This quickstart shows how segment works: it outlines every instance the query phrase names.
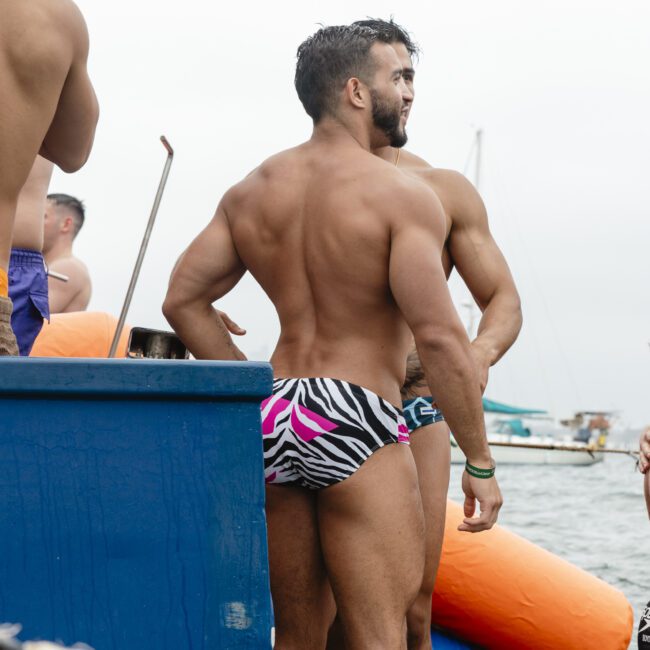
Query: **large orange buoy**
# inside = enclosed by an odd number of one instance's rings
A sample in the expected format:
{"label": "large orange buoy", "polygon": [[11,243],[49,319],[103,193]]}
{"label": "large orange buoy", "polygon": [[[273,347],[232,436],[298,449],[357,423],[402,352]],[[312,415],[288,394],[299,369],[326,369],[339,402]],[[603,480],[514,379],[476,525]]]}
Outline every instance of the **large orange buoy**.
{"label": "large orange buoy", "polygon": [[633,610],[622,593],[599,579],[520,537],[498,526],[489,531],[473,534],[456,531],[463,517],[462,507],[452,502],[448,502],[442,555],[432,603],[432,619],[433,623],[489,650],[597,650],[627,650],[633,627]]}
{"label": "large orange buoy", "polygon": [[[35,357],[76,357],[107,358],[116,328],[117,319],[109,314],[100,312],[71,312],[69,313],[53,314],[49,323],[46,321],[34,344],[30,356]],[[125,326],[119,340],[116,354],[116,358],[125,358],[131,326]]]}

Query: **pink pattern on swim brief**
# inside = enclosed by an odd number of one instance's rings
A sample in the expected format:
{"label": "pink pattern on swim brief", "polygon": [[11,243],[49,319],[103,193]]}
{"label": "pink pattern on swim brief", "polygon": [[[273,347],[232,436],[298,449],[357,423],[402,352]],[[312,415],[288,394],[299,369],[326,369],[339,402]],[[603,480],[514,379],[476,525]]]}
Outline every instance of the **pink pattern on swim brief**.
{"label": "pink pattern on swim brief", "polygon": [[407,426],[404,424],[399,424],[398,429],[398,443],[410,443],[409,431]]}
{"label": "pink pattern on swim brief", "polygon": [[[301,405],[297,405],[292,409],[290,418],[291,426],[298,437],[307,442],[321,435],[325,432],[331,431],[340,426]],[[283,398],[275,398],[275,401],[263,420],[262,425],[262,431],[263,435],[269,435],[273,433],[275,429],[275,421],[280,413],[291,407],[291,402]],[[312,422],[311,426],[297,417],[296,410],[298,410],[302,416]],[[262,412],[274,397],[270,397],[262,402],[261,406]]]}
{"label": "pink pattern on swim brief", "polygon": [[[301,405],[297,405],[297,409],[304,416],[314,423],[317,427],[311,427],[299,419],[295,409],[291,415],[291,424],[293,429],[296,433],[303,441],[308,442],[317,437],[338,427],[338,425],[332,422]],[[323,430],[316,429],[318,427]]]}

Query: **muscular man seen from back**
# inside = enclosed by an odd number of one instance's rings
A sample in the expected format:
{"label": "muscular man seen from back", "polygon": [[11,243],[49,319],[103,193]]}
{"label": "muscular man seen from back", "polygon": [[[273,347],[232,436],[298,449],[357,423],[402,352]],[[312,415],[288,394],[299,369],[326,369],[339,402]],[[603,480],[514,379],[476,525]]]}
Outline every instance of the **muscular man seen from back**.
{"label": "muscular man seen from back", "polygon": [[[442,252],[442,262],[447,278],[456,267],[483,313],[476,338],[471,342],[471,350],[483,391],[487,382],[489,368],[499,360],[516,340],[522,324],[521,306],[517,290],[505,259],[491,233],[485,207],[476,189],[461,173],[447,169],[435,168],[411,152],[386,145],[372,151],[384,160],[427,185],[439,198],[445,219],[445,245]],[[411,447],[417,467],[425,518],[426,560],[420,593],[410,609],[407,617],[409,650],[430,650],[431,600],[442,546],[450,468],[450,436],[441,411],[433,399],[417,354],[414,349],[409,355],[403,407],[405,417],[411,433]],[[354,23],[381,32],[394,49],[403,67],[405,82],[414,98],[414,58],[419,51],[407,31],[392,20],[367,19]],[[413,106],[412,101],[408,108],[407,119]],[[334,638],[330,648],[338,647]]]}
{"label": "muscular man seen from back", "polygon": [[[405,113],[410,97],[396,53],[374,30],[357,27],[333,27],[320,30],[299,48],[296,82],[299,97],[315,125],[310,141],[270,158],[225,194],[213,220],[188,248],[175,269],[164,306],[165,316],[195,356],[206,359],[243,359],[212,303],[230,291],[248,269],[275,305],[281,325],[280,338],[271,360],[276,378],[272,397],[264,404],[263,421],[271,583],[276,621],[276,648],[323,648],[336,606],[349,648],[394,649],[404,646],[405,615],[420,586],[424,556],[422,511],[415,466],[407,444],[408,438],[400,408],[406,356],[414,335],[425,369],[470,462],[487,470],[492,465],[485,435],[478,378],[470,356],[469,343],[451,302],[441,261],[445,224],[439,200],[430,189],[370,153],[371,147],[405,144]],[[484,506],[480,516],[465,520],[475,531],[492,527],[502,500],[495,479],[472,479],[464,484],[468,498],[480,497]]]}
{"label": "muscular man seen from back", "polygon": [[69,0],[0,0],[0,139],[0,354],[17,354],[17,348],[9,320],[13,306],[8,298],[7,274],[18,198],[39,153],[66,172],[76,171],[84,164],[91,150],[98,113],[97,101],[87,74],[88,35],[84,20],[76,6]]}

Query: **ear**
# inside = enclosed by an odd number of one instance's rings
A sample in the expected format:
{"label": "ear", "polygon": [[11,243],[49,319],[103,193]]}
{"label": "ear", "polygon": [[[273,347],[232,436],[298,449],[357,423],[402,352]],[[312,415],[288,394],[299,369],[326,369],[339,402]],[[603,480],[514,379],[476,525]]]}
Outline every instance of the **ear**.
{"label": "ear", "polygon": [[364,109],[369,105],[369,93],[366,85],[356,77],[352,77],[346,82],[345,89],[345,94],[348,102],[356,108]]}
{"label": "ear", "polygon": [[62,219],[60,231],[66,233],[70,232],[72,229],[73,225],[73,221],[72,217],[68,216],[67,216]]}

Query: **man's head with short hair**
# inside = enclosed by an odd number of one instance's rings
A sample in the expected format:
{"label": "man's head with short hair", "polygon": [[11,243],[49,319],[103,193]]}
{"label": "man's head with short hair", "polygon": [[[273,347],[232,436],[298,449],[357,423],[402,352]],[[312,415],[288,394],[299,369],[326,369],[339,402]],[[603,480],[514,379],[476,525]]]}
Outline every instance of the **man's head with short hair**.
{"label": "man's head with short hair", "polygon": [[70,195],[53,193],[47,195],[47,200],[44,225],[44,234],[43,251],[46,255],[61,240],[67,241],[71,245],[83,225],[85,218],[85,207],[82,201]]}
{"label": "man's head with short hair", "polygon": [[85,207],[82,201],[70,195],[59,193],[47,194],[47,198],[52,204],[58,208],[60,213],[67,214],[72,217],[73,223],[73,238],[76,237],[83,225],[85,218]]}
{"label": "man's head with short hair", "polygon": [[308,115],[317,123],[326,114],[333,114],[336,108],[338,96],[348,79],[355,76],[368,85],[376,67],[370,53],[371,46],[380,40],[379,34],[373,30],[364,27],[346,26],[331,26],[322,28],[303,42],[299,47],[297,53],[297,63],[294,83],[299,97]]}
{"label": "man's head with short hair", "polygon": [[[337,118],[340,109],[342,93],[351,80],[357,80],[367,88],[370,101],[365,106],[371,106],[373,125],[388,135],[392,146],[402,146],[406,141],[406,135],[401,124],[400,118],[405,100],[397,86],[402,81],[400,64],[390,47],[382,51],[372,47],[376,45],[389,45],[388,38],[380,32],[364,26],[350,25],[321,28],[298,47],[295,86],[299,97],[306,111],[316,125],[326,116]],[[375,87],[378,71],[388,67],[388,79],[393,78],[391,83],[384,82],[383,86]],[[395,61],[394,65],[388,65],[390,56]],[[364,108],[363,100],[358,106]]]}
{"label": "man's head with short hair", "polygon": [[[406,29],[393,21],[392,16],[390,20],[376,19],[368,18],[364,20],[355,21],[353,25],[370,28],[382,35],[383,41],[388,43],[393,46],[402,65],[404,81],[411,92],[414,96],[414,80],[415,72],[413,64],[413,59],[419,59],[420,49]],[[406,115],[408,119],[412,105],[412,102],[408,107]]]}
{"label": "man's head with short hair", "polygon": [[404,45],[410,57],[417,59],[420,52],[418,45],[416,44],[407,30],[393,21],[392,17],[388,21],[381,19],[374,19],[370,18],[363,20],[356,21],[351,25],[369,28],[382,35],[382,41],[390,44],[395,43],[400,43]]}

